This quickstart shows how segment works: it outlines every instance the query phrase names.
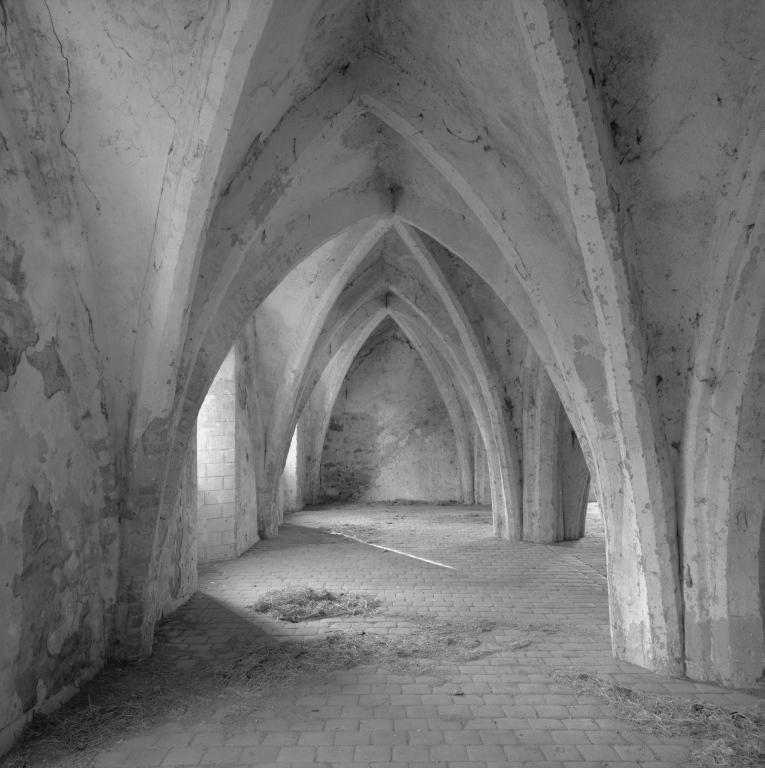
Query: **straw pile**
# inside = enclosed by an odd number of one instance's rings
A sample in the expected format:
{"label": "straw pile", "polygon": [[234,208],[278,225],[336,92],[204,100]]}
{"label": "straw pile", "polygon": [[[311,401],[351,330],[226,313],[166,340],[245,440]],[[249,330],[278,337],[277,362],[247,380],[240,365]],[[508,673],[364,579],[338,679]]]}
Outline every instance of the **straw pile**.
{"label": "straw pile", "polygon": [[702,766],[729,766],[733,768],[752,768],[765,765],[765,713],[733,711],[707,703],[673,696],[652,694],[622,685],[577,668],[555,670],[554,676],[557,680],[574,688],[577,692],[601,697],[613,707],[618,718],[628,723],[630,729],[665,737],[682,737],[696,740],[699,744],[691,759]]}
{"label": "straw pile", "polygon": [[372,597],[361,593],[335,593],[327,589],[317,590],[311,587],[300,587],[268,591],[257,600],[246,607],[250,611],[278,620],[294,623],[331,617],[368,615],[376,610],[382,603]]}

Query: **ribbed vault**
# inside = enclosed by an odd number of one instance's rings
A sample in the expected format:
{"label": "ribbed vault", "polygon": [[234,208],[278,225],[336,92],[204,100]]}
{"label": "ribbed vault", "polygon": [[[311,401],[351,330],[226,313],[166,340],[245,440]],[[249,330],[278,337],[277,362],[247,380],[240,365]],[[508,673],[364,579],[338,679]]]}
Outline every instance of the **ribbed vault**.
{"label": "ribbed vault", "polygon": [[[268,405],[270,416],[266,433],[266,474],[271,480],[265,496],[275,500],[277,487],[297,421],[315,386],[325,399],[314,403],[310,411],[325,414],[315,439],[322,440],[337,391],[359,349],[384,317],[406,318],[406,334],[424,352],[423,356],[448,406],[455,435],[466,435],[460,402],[468,404],[487,444],[491,446],[489,454],[497,532],[504,536],[520,536],[519,520],[514,517],[520,509],[519,497],[509,500],[504,488],[520,489],[520,463],[515,443],[508,441],[504,414],[497,398],[499,371],[487,361],[487,350],[481,347],[466,315],[420,238],[388,221],[386,233],[380,237],[381,225],[377,226],[378,239],[369,238],[370,256],[359,256],[356,271],[348,271],[344,291],[336,281],[326,295],[317,299],[312,321],[301,318],[291,336],[282,333],[285,349],[275,356],[284,362],[275,377],[279,385],[260,386],[261,392],[274,391],[274,398]],[[307,273],[304,291],[317,295],[312,265],[302,265],[297,271]],[[460,450],[464,490],[469,488],[466,443]],[[273,299],[263,305],[284,305],[280,295],[294,287],[275,290]],[[308,314],[311,302],[309,297],[300,303]],[[460,392],[459,396],[445,394],[450,390]],[[304,342],[313,339],[313,349]],[[272,520],[275,513],[264,512]]]}
{"label": "ribbed vault", "polygon": [[[328,267],[317,276],[315,308],[304,307],[303,331],[276,389],[285,394],[269,410],[262,504],[271,506],[298,414],[296,406],[314,341],[347,275],[362,262],[385,228],[396,230],[449,321],[437,322],[431,309],[420,319],[463,371],[489,457],[495,524],[500,535],[520,535],[522,515],[520,453],[508,425],[498,374],[484,345],[484,332],[474,327],[422,235],[460,258],[497,292],[520,327],[526,330],[553,378],[593,469],[600,499],[609,518],[608,533],[617,541],[625,519],[608,511],[626,503],[635,511],[633,491],[610,483],[623,472],[624,450],[641,442],[621,437],[624,420],[615,421],[606,394],[616,392],[604,366],[604,319],[592,301],[586,267],[577,244],[576,220],[560,201],[564,188],[560,180],[545,185],[533,159],[516,144],[492,143],[491,119],[476,127],[464,101],[434,84],[427,89],[396,59],[365,50],[303,92],[295,103],[280,98],[283,111],[261,130],[256,115],[241,101],[233,120],[220,193],[199,251],[198,270],[181,348],[173,404],[163,420],[148,420],[139,399],[134,414],[136,461],[130,495],[157,483],[157,506],[141,504],[135,535],[126,536],[122,584],[124,601],[137,605],[154,569],[146,547],[155,519],[157,544],[164,540],[162,507],[172,503],[179,470],[200,401],[225,354],[249,318],[296,266],[320,251]],[[631,631],[616,613],[630,602],[662,637],[675,591],[670,586],[669,603],[660,607],[612,593],[615,625]],[[649,552],[668,548],[645,577],[677,567],[672,537],[664,538],[651,522]],[[257,51],[243,93],[261,98],[261,109],[282,89],[255,85],[268,72],[257,68]],[[164,468],[153,460],[141,471],[147,429],[155,452],[169,457]],[[623,551],[613,567],[631,570],[637,566],[630,551]],[[244,114],[248,116],[249,145],[236,144]],[[528,140],[533,121],[526,116],[516,141]],[[279,5],[267,24],[289,24]],[[534,96],[538,118],[545,116],[545,94]],[[643,491],[654,493],[648,475],[638,473]],[[651,512],[662,518],[663,499],[657,496]],[[147,564],[145,570],[131,566],[137,556]]]}

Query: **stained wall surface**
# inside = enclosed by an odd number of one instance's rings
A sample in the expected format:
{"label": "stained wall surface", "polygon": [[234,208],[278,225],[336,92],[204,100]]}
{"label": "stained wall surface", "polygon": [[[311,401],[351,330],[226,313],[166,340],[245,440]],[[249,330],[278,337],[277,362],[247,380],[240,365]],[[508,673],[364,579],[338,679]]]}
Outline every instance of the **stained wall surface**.
{"label": "stained wall surface", "polygon": [[461,497],[454,435],[445,408],[430,374],[419,356],[404,339],[398,336],[388,336],[375,345],[362,350],[346,378],[333,410],[322,456],[321,487],[323,496],[328,499],[366,501],[390,501],[398,499],[438,501],[458,501]]}
{"label": "stained wall surface", "polygon": [[[0,482],[6,490],[1,502],[0,542],[0,753],[20,730],[33,706],[53,708],[72,694],[78,684],[100,668],[106,647],[114,610],[117,569],[115,550],[119,542],[115,518],[103,514],[92,478],[100,476],[98,456],[88,444],[86,431],[82,424],[82,408],[56,350],[55,338],[48,347],[22,357],[0,405]],[[40,365],[47,352],[55,365]],[[37,467],[33,473],[24,474],[30,467]]]}
{"label": "stained wall surface", "polygon": [[[109,437],[106,407],[86,305],[76,288],[79,273],[70,270],[63,250],[50,237],[55,224],[50,216],[70,217],[72,201],[63,194],[54,210],[37,206],[32,178],[3,172],[0,179],[0,457],[0,754],[10,745],[36,707],[51,710],[74,693],[80,683],[100,669],[107,649],[114,638],[120,543],[119,500],[121,484]],[[23,161],[4,144],[3,165],[21,167]],[[52,174],[47,180],[46,194],[59,195],[61,190]]]}

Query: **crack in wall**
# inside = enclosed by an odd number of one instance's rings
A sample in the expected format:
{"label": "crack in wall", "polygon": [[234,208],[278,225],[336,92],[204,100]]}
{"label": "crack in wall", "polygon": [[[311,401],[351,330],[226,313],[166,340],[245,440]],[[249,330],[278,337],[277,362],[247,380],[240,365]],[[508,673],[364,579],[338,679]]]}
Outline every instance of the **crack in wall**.
{"label": "crack in wall", "polygon": [[70,154],[74,160],[79,175],[83,184],[94,199],[97,212],[100,212],[100,202],[86,181],[82,173],[79,159],[76,154],[69,146],[64,138],[64,134],[70,123],[73,110],[73,100],[71,94],[71,76],[70,63],[68,58],[65,54],[62,42],[55,28],[51,11],[47,0],[43,0],[47,10],[53,34],[57,41],[61,55],[65,62],[67,77],[66,95],[69,102],[69,110],[67,116],[66,122],[59,134],[59,139],[62,145]]}

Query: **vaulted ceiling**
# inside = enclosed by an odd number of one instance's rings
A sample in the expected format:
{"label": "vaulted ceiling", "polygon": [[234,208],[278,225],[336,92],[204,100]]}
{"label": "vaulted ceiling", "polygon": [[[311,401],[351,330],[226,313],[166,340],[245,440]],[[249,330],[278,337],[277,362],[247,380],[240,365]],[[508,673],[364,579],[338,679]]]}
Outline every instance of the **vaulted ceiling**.
{"label": "vaulted ceiling", "polygon": [[[355,306],[352,286],[377,268],[382,280],[417,283],[438,310],[410,323],[436,349],[439,334],[456,340],[439,352],[470,357],[464,390],[480,389],[488,423],[504,420],[503,392],[492,391],[484,340],[492,324],[527,338],[552,379],[589,459],[602,498],[618,510],[609,529],[616,542],[624,525],[645,547],[613,551],[614,572],[641,574],[639,600],[625,586],[611,598],[643,618],[625,623],[616,645],[643,649],[642,619],[661,658],[677,658],[681,643],[677,508],[695,515],[696,468],[716,466],[706,435],[719,432],[724,455],[732,451],[760,318],[765,149],[762,87],[765,14],[757,0],[663,2],[531,0],[266,0],[60,3],[30,0],[1,6],[4,37],[0,118],[4,247],[1,276],[3,324],[0,386],[7,390],[28,347],[50,348],[71,376],[77,427],[87,434],[109,505],[121,504],[121,598],[137,616],[122,616],[124,634],[145,648],[152,621],[147,592],[165,510],[174,503],[180,465],[204,393],[236,336],[257,310],[264,319],[280,294],[290,317],[272,319],[274,338],[295,338],[296,363],[283,371],[277,351],[263,363],[268,397],[281,388],[293,395],[272,414],[287,435],[324,329]],[[17,481],[11,506],[23,508],[24,482]],[[726,496],[713,477],[703,500]]]}

